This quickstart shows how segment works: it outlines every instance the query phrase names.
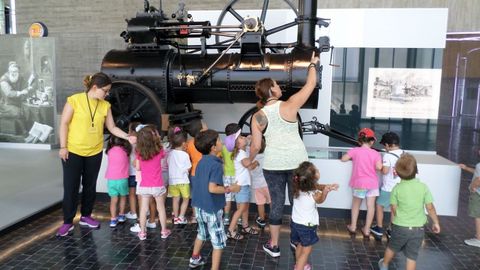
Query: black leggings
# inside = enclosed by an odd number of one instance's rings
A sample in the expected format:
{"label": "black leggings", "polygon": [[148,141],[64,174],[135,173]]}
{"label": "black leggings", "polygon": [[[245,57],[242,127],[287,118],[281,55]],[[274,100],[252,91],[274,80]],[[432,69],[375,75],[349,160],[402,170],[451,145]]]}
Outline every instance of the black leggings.
{"label": "black leggings", "polygon": [[80,181],[83,187],[82,192],[81,215],[84,216],[88,216],[92,213],[96,195],[96,183],[102,160],[102,152],[93,156],[85,157],[69,152],[68,159],[64,162],[62,159],[64,192],[63,204],[64,224],[71,224],[75,216],[77,210]]}
{"label": "black leggings", "polygon": [[288,184],[288,194],[290,205],[293,205],[293,191],[292,186],[293,170],[263,170],[263,171],[268,187],[271,198],[271,201],[269,217],[269,223],[272,225],[281,225],[282,223],[283,211],[285,203],[285,189]]}

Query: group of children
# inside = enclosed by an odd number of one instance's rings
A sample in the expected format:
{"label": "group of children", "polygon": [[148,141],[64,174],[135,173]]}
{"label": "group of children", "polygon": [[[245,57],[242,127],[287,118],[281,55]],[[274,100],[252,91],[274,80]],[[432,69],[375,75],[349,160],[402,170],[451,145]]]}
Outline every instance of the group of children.
{"label": "group of children", "polygon": [[[219,269],[222,250],[226,245],[227,238],[242,240],[245,234],[258,234],[257,230],[248,224],[248,211],[250,202],[253,195],[258,207],[257,223],[261,229],[266,223],[264,204],[271,202],[267,186],[262,173],[262,153],[252,162],[248,157],[249,138],[242,136],[240,128],[237,124],[228,124],[225,130],[227,137],[222,145],[218,132],[200,127],[194,128],[192,138],[187,140],[187,132],[178,126],[170,127],[168,134],[168,147],[162,145],[160,136],[154,126],[131,123],[129,133],[137,138],[136,144],[132,145],[121,139],[111,136],[106,150],[109,162],[106,177],[108,181],[108,191],[111,198],[111,227],[115,227],[118,222],[124,222],[126,218],[137,218],[135,200],[137,194],[140,207],[139,224],[131,228],[141,240],[146,239],[146,228],[155,226],[155,211],[157,209],[161,226],[161,238],[167,238],[171,232],[167,227],[165,204],[167,192],[172,196],[172,216],[174,224],[187,224],[186,214],[190,197],[194,215],[194,221],[198,222],[198,232],[189,266],[195,268],[206,263],[199,253],[204,241],[210,240],[214,250],[212,254],[212,269]],[[371,147],[377,141],[372,129],[364,128],[358,134],[359,147],[352,148],[342,157],[342,161],[352,161],[352,173],[350,183],[353,192],[351,215],[351,223],[346,227],[350,233],[355,234],[361,201],[365,198],[367,207],[367,217],[361,232],[367,238],[371,233],[379,240],[385,233],[390,241],[384,256],[379,262],[379,269],[387,269],[396,252],[404,251],[407,261],[407,269],[414,269],[424,233],[424,226],[427,222],[425,207],[433,223],[432,232],[439,233],[440,227],[433,203],[433,199],[428,187],[416,178],[417,166],[415,158],[401,150],[398,134],[387,132],[380,141],[386,151],[383,157]],[[321,185],[317,183],[320,176],[318,169],[310,162],[304,162],[294,171],[293,186],[294,196],[291,219],[291,246],[295,249],[296,259],[295,269],[310,269],[308,258],[313,246],[318,240],[316,231],[319,221],[316,205],[324,201],[330,191],[339,189],[337,184]],[[480,182],[477,175],[471,185],[477,205],[471,212],[478,213]],[[391,208],[391,220],[386,225],[383,221],[385,209]],[[131,211],[125,215],[126,195],[129,196]],[[477,244],[480,222],[477,214],[477,239],[466,240]],[[236,211],[230,216],[232,201],[236,201]],[[462,164],[462,168],[472,172],[477,171]],[[381,172],[382,178],[379,185],[377,171]],[[150,222],[146,220],[150,204]],[[376,226],[372,225],[376,212]],[[237,221],[241,225],[239,231]],[[224,225],[229,225],[226,231]],[[118,201],[120,205],[117,212]]]}

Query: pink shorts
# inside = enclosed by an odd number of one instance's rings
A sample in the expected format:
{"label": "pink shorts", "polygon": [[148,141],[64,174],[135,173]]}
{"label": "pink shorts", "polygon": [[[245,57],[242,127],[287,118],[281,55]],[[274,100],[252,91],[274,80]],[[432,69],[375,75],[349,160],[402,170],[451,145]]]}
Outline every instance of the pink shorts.
{"label": "pink shorts", "polygon": [[259,205],[270,204],[271,202],[271,200],[269,192],[268,187],[264,187],[260,188],[254,189],[254,193],[256,204]]}

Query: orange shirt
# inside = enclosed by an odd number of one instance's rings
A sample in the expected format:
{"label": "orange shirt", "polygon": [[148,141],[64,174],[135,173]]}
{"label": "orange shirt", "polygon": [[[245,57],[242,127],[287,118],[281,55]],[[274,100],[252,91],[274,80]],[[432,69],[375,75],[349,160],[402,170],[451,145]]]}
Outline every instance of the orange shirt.
{"label": "orange shirt", "polygon": [[199,161],[201,160],[202,156],[202,154],[195,148],[194,144],[194,140],[193,138],[187,141],[186,151],[188,154],[190,158],[192,165],[190,173],[191,176],[195,176],[195,171]]}

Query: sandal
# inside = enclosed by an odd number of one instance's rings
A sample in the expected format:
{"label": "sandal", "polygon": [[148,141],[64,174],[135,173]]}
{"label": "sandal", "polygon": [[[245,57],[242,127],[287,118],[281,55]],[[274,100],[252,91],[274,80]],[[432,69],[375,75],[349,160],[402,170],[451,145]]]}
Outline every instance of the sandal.
{"label": "sandal", "polygon": [[242,225],[241,232],[241,233],[246,234],[257,235],[260,233],[252,227],[251,226],[243,227]]}
{"label": "sandal", "polygon": [[227,230],[227,237],[231,239],[238,240],[242,240],[244,237],[240,233],[236,232],[236,231],[232,233],[230,230]]}
{"label": "sandal", "polygon": [[366,234],[363,229],[361,231],[364,238],[370,238],[370,232]]}
{"label": "sandal", "polygon": [[353,235],[357,234],[356,233],[356,230],[351,230],[350,225],[347,225],[346,228],[349,233]]}

